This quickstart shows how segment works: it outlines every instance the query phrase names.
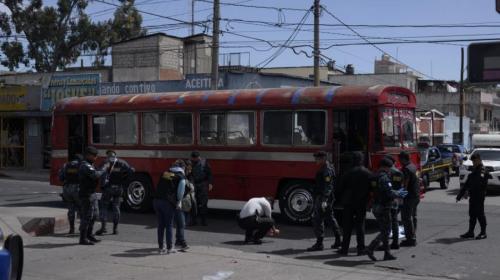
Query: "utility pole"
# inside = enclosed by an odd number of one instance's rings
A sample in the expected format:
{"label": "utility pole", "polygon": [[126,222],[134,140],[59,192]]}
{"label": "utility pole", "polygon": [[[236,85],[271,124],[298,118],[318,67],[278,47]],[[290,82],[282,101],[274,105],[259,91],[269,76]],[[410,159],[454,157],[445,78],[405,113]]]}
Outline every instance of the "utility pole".
{"label": "utility pole", "polygon": [[218,86],[218,67],[219,45],[219,32],[220,10],[220,0],[214,0],[213,13],[213,24],[212,47],[212,54],[211,77],[211,90],[217,90]]}
{"label": "utility pole", "polygon": [[320,43],[319,45],[320,37],[319,26],[320,20],[319,22],[320,14],[320,0],[314,0],[314,54],[314,86],[319,86],[320,84],[319,64],[320,62],[320,48],[319,50]]}
{"label": "utility pole", "polygon": [[460,96],[459,113],[459,142],[462,146],[464,143],[463,127],[464,109],[464,83],[463,79],[464,69],[464,48],[461,48],[461,64],[460,81],[459,92]]}
{"label": "utility pole", "polygon": [[191,0],[191,35],[194,35],[195,33],[195,1],[197,0]]}

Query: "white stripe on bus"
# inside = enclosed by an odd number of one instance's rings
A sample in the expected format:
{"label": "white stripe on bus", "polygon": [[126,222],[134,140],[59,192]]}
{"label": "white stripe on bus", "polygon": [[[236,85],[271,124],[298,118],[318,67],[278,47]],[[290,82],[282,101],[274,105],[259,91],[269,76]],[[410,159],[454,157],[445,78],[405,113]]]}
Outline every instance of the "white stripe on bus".
{"label": "white stripe on bus", "polygon": [[[260,152],[238,151],[200,151],[201,156],[208,159],[227,160],[249,160],[272,161],[284,161],[307,162],[314,162],[313,153],[285,152]],[[118,157],[129,158],[189,158],[191,151],[160,150],[116,150]],[[62,158],[66,159],[68,156],[67,150],[52,150],[52,158]],[[105,155],[106,150],[99,150],[99,155]]]}

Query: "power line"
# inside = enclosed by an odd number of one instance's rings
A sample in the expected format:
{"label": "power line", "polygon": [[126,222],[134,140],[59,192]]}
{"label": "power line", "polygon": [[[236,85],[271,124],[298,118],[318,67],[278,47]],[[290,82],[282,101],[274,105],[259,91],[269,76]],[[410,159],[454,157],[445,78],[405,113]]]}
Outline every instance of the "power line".
{"label": "power line", "polygon": [[[311,10],[309,9],[291,8],[283,7],[263,6],[259,6],[255,5],[251,6],[252,5],[246,5],[237,3],[221,2],[220,5],[229,6],[241,7],[258,9],[262,9],[275,10],[279,12],[283,11],[284,10],[305,12]],[[213,4],[213,1],[203,0],[196,0],[197,2],[201,2]]]}
{"label": "power line", "polygon": [[387,55],[395,61],[400,64],[404,65],[410,69],[411,69],[417,72],[417,73],[421,73],[425,76],[430,78],[436,80],[435,78],[424,73],[402,62],[398,59],[394,57],[379,47],[375,44],[374,44],[369,40],[359,33],[354,29],[350,26],[345,23],[339,18],[332,13],[327,9],[323,7],[323,11],[324,11],[328,14],[347,28],[362,39],[368,44],[372,46],[384,54]]}

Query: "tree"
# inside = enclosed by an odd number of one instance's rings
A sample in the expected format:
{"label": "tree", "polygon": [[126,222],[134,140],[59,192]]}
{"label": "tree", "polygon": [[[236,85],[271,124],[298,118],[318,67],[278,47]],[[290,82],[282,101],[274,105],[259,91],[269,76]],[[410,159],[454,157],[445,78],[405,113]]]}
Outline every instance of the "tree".
{"label": "tree", "polygon": [[42,0],[19,0],[0,0],[3,5],[9,10],[10,14],[4,12],[0,12],[0,30],[4,33],[2,37],[22,36],[27,42],[23,44],[16,40],[8,40],[0,45],[1,50],[5,56],[0,63],[11,70],[17,69],[22,63],[27,66],[31,64],[39,72],[53,72],[75,63],[84,51],[95,51],[96,60],[95,65],[103,65],[104,57],[112,43],[145,34],[141,28],[142,18],[134,5],[134,0],[122,0],[122,5],[116,10],[114,19],[102,22],[92,22],[85,12],[89,0],[58,0],[56,7],[43,7]]}

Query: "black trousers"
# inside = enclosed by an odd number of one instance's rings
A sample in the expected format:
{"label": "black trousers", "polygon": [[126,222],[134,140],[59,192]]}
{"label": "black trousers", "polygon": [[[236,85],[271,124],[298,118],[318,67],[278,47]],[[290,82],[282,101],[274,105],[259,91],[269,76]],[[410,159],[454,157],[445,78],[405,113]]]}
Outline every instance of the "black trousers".
{"label": "black trousers", "polygon": [[343,223],[343,229],[342,250],[346,251],[349,249],[351,236],[354,227],[356,231],[357,249],[360,250],[364,250],[365,246],[365,230],[366,208],[358,208],[351,206],[346,206],[343,210],[343,215],[342,219]]}
{"label": "black trousers", "polygon": [[322,202],[322,198],[323,197],[319,196],[315,198],[314,202],[313,215],[312,220],[314,233],[316,238],[318,242],[322,242],[324,238],[325,232],[325,226],[331,226],[336,240],[340,239],[340,227],[337,221],[334,216],[334,213],[330,202],[324,212],[321,206]]}
{"label": "black trousers", "polygon": [[402,211],[402,219],[404,227],[406,240],[416,240],[417,218],[417,207],[419,203],[419,198],[410,198],[404,200]]}
{"label": "black trousers", "polygon": [[399,209],[397,208],[391,208],[390,213],[391,211],[391,222],[392,238],[392,242],[396,244],[399,244],[399,224],[398,217]]}
{"label": "black trousers", "polygon": [[80,238],[85,238],[93,235],[93,229],[96,218],[99,216],[98,206],[98,202],[95,193],[90,196],[80,196],[81,206],[81,211],[80,209],[81,216],[80,229],[79,227],[80,233]]}
{"label": "black trousers", "polygon": [[263,238],[267,233],[275,224],[273,218],[265,217],[252,216],[244,218],[238,218],[238,224],[241,228],[245,230],[245,240],[259,240]]}
{"label": "black trousers", "polygon": [[391,230],[391,219],[390,208],[374,207],[373,212],[377,222],[379,230],[379,234],[375,238],[370,244],[369,247],[372,252],[376,248],[382,243],[384,251],[389,252],[390,249],[389,244],[389,234]]}
{"label": "black trousers", "polygon": [[473,232],[476,224],[478,220],[481,228],[481,233],[485,233],[486,229],[487,223],[484,211],[484,199],[470,199],[469,204],[469,218],[470,216],[469,224],[469,232]]}
{"label": "black trousers", "polygon": [[198,183],[200,184],[195,184],[195,196],[197,204],[197,213],[199,217],[201,217],[202,221],[206,221],[206,218],[208,210],[208,205],[207,207],[208,201],[208,195],[209,191],[208,188],[208,184],[204,183]]}

